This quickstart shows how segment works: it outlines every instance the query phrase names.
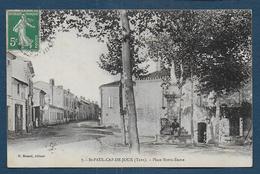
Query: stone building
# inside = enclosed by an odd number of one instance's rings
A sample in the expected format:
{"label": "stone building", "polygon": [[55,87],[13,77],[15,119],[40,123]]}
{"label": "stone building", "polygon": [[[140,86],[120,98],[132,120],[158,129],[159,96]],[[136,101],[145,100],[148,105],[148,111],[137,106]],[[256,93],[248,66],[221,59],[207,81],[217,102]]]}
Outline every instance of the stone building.
{"label": "stone building", "polygon": [[43,118],[45,103],[45,98],[46,92],[45,92],[42,90],[38,88],[34,87],[33,90],[33,119],[34,127],[39,127],[43,125]]}
{"label": "stone building", "polygon": [[89,117],[88,116],[90,110],[89,108],[90,104],[89,101],[88,101],[83,97],[82,96],[79,98],[78,105],[79,111],[78,116],[78,120],[85,120]]}
{"label": "stone building", "polygon": [[50,79],[49,83],[41,81],[38,81],[34,83],[34,86],[46,92],[45,99],[46,106],[44,108],[43,120],[43,124],[47,125],[50,124],[56,124],[63,123],[65,122],[64,111],[64,91],[62,87],[60,86],[55,86],[55,84],[54,79]]}
{"label": "stone building", "polygon": [[[138,79],[134,79],[134,91],[137,115],[138,132],[142,136],[154,136],[162,134],[163,124],[167,123],[170,127],[172,120],[177,119],[180,126],[181,136],[185,136],[187,138],[191,138],[191,133],[194,132],[194,142],[201,143],[209,143],[213,142],[222,143],[229,142],[236,137],[244,137],[248,135],[250,131],[251,119],[252,90],[249,83],[245,88],[241,89],[244,97],[241,97],[241,92],[230,93],[219,98],[220,112],[220,118],[216,118],[216,110],[215,103],[211,105],[212,100],[210,95],[201,95],[196,92],[192,92],[192,84],[190,79],[186,80],[183,86],[181,95],[174,72],[175,70],[172,68],[168,70],[162,70],[156,71]],[[119,81],[106,84],[100,86],[101,102],[101,119],[103,124],[121,127],[122,123],[121,122],[119,102]],[[195,79],[193,82],[194,91],[198,82],[195,77]],[[191,118],[192,104],[193,102],[193,118]],[[166,134],[171,135],[170,128]],[[221,118],[226,114],[225,119]]]}
{"label": "stone building", "polygon": [[90,113],[88,117],[88,120],[92,120],[99,121],[100,117],[100,108],[98,104],[96,104],[98,103],[93,101],[91,102],[90,103]]}
{"label": "stone building", "polygon": [[64,88],[64,115],[66,122],[73,120],[76,120],[76,103],[75,96],[69,89],[65,90]]}
{"label": "stone building", "polygon": [[6,58],[6,64],[7,71],[6,75],[7,83],[7,104],[8,126],[8,130],[12,132],[30,132],[33,127],[33,114],[32,109],[33,87],[32,79],[34,76],[34,70],[31,62],[23,57],[19,57],[7,51]]}
{"label": "stone building", "polygon": [[[163,96],[163,91],[161,85],[163,82],[162,78],[169,76],[169,70],[165,70],[163,71],[158,71],[151,73],[146,76],[139,79],[135,79],[134,88],[134,92],[136,105],[138,124],[138,130],[141,135],[154,136],[160,132],[160,118],[165,115],[167,111],[165,98]],[[101,102],[101,120],[104,125],[115,125],[120,127],[121,123],[120,115],[119,98],[119,81],[106,84],[100,86]]]}
{"label": "stone building", "polygon": [[120,126],[121,121],[120,120],[120,116],[119,97],[119,81],[115,81],[117,82],[107,83],[109,84],[104,84],[99,87],[100,91],[101,99],[101,123],[108,126]]}
{"label": "stone building", "polygon": [[77,120],[88,120],[97,121],[99,120],[100,110],[100,109],[97,103],[89,100],[86,100],[84,96],[83,98],[82,95],[78,100],[78,113]]}

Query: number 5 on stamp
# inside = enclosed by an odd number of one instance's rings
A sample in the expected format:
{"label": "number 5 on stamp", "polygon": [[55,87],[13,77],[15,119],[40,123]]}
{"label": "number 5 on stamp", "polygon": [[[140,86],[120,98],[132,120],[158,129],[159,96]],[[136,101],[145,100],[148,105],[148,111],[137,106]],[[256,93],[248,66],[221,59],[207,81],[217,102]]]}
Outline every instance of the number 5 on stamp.
{"label": "number 5 on stamp", "polygon": [[39,28],[40,30],[39,23],[39,11],[33,10],[8,10],[7,13],[7,23],[8,27],[7,38],[7,46],[8,50],[21,50],[34,51],[38,51],[39,49]]}

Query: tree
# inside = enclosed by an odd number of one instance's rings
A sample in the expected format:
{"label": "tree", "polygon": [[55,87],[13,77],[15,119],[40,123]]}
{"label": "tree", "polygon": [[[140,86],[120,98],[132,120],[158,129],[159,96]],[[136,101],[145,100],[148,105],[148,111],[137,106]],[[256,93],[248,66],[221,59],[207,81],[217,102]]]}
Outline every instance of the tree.
{"label": "tree", "polygon": [[[157,30],[151,29],[151,31],[155,37],[155,42],[154,40],[149,43],[149,53],[155,60],[159,60],[164,64],[168,64],[172,61],[177,64],[176,73],[179,79],[185,79],[190,78],[192,83],[191,87],[192,95],[194,90],[193,80],[195,76],[199,78],[199,85],[195,91],[204,94],[208,94],[212,91],[216,91],[218,97],[222,95],[223,92],[230,92],[239,89],[250,76],[251,62],[251,14],[249,11],[239,10],[212,10],[198,11],[183,11],[167,12],[161,16],[160,21],[154,26]],[[191,104],[191,130],[193,130],[193,104]],[[219,117],[219,105],[216,101],[216,117]],[[191,97],[191,103],[193,103],[193,97]],[[185,72],[181,72],[183,68]]]}
{"label": "tree", "polygon": [[[105,70],[111,74],[111,75],[115,75],[120,74],[119,91],[119,101],[121,120],[122,141],[126,146],[126,140],[125,119],[125,114],[123,106],[123,89],[122,80],[123,82],[122,75],[122,46],[121,41],[118,39],[109,39],[107,44],[108,52],[107,54],[103,53],[99,58],[98,64],[100,68]],[[130,46],[132,58],[131,65],[132,73],[135,77],[139,77],[147,73],[147,70],[148,66],[139,66],[142,64],[147,60],[138,56],[139,45],[137,40],[134,40],[134,38],[130,36]],[[138,45],[138,47],[136,46],[134,45]]]}
{"label": "tree", "polygon": [[201,65],[199,70],[201,86],[201,90],[207,93],[213,90],[220,95],[224,92],[231,92],[237,90],[241,87],[241,82],[246,82],[251,75],[250,66],[251,68],[251,16],[250,12],[241,10],[228,10],[219,14],[214,14],[216,23],[212,22],[210,26],[211,30],[208,34],[211,35],[210,39],[200,48],[200,52],[199,56],[202,58],[200,62]]}
{"label": "tree", "polygon": [[120,12],[123,30],[123,34],[122,53],[123,75],[123,81],[125,93],[125,97],[129,123],[128,127],[129,135],[129,139],[130,149],[134,152],[140,152],[140,148],[139,141],[137,125],[137,116],[136,112],[134,94],[132,76],[131,58],[130,45],[130,29],[126,10],[121,10]]}
{"label": "tree", "polygon": [[[198,77],[200,83],[197,92],[203,93],[207,94],[213,90],[220,96],[225,91],[229,92],[238,89],[250,76],[250,72],[246,69],[251,66],[251,12],[244,10],[186,10],[164,11],[156,11],[137,10],[129,11],[119,14],[118,10],[71,10],[55,11],[43,10],[42,15],[41,35],[42,40],[51,42],[57,31],[66,31],[76,29],[78,37],[84,37],[88,38],[93,37],[101,41],[110,43],[112,54],[104,55],[100,57],[100,66],[114,74],[121,73],[126,67],[128,79],[129,102],[127,112],[133,104],[132,85],[129,75],[131,75],[131,70],[142,73],[143,69],[138,66],[144,62],[136,53],[140,46],[145,46],[141,36],[147,37],[148,32],[157,39],[157,43],[150,43],[150,51],[154,48],[154,53],[159,53],[160,59],[163,63],[170,65],[172,64],[176,65],[176,75],[184,80],[190,78],[193,85],[194,77]],[[123,60],[127,60],[129,67],[122,65],[121,54],[125,56]],[[136,116],[135,107],[131,107],[131,114]],[[166,39],[160,41],[160,35],[166,34]],[[130,124],[137,125],[134,117]],[[125,21],[124,32],[121,21]],[[135,134],[131,142],[136,143]],[[195,90],[192,84],[191,86],[192,93]],[[193,115],[193,110],[191,113],[191,126]],[[122,52],[118,51],[122,44]],[[183,67],[183,72],[181,73],[180,67]],[[136,134],[137,130],[130,133]],[[193,102],[193,96],[190,101]],[[129,26],[126,25],[129,21]]]}
{"label": "tree", "polygon": [[[193,97],[194,89],[193,80],[196,73],[197,68],[196,55],[196,46],[201,42],[201,38],[203,30],[204,25],[200,25],[204,19],[200,17],[200,12],[192,11],[184,11],[180,10],[182,11],[166,12],[162,17],[163,19],[155,25],[156,30],[151,29],[151,31],[155,36],[155,40],[149,41],[148,42],[150,48],[149,51],[151,57],[158,61],[158,58],[165,66],[176,66],[176,74],[179,80],[178,86],[180,90],[180,97],[182,97],[182,87],[186,79],[190,78],[191,82],[191,91],[192,95],[191,100],[191,134],[192,140],[194,139],[193,124],[193,104],[194,106]],[[179,109],[179,122],[181,119],[181,98],[180,98]]]}
{"label": "tree", "polygon": [[[200,77],[200,86],[201,92],[208,94],[210,91],[214,91],[216,95],[216,99],[215,106],[216,110],[215,117],[220,119],[220,108],[219,99],[223,94],[227,94],[234,91],[237,91],[242,88],[245,83],[250,80],[251,72],[251,14],[249,11],[239,10],[229,10],[225,11],[221,11],[214,14],[214,20],[217,22],[212,22],[207,26],[212,29],[207,31],[210,37],[201,48],[200,55],[203,59],[203,61],[200,61],[201,65],[198,73]],[[214,139],[218,138],[218,131],[215,131]]]}

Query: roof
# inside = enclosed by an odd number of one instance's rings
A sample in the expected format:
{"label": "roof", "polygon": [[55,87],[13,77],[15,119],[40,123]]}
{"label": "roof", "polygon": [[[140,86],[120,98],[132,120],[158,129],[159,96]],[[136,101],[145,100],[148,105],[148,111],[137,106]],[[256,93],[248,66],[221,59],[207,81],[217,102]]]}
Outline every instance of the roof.
{"label": "roof", "polygon": [[52,108],[59,109],[60,110],[64,110],[64,108],[60,107],[50,104],[49,103],[49,107]]}
{"label": "roof", "polygon": [[49,84],[47,82],[41,81],[36,81],[38,82],[34,82],[33,87],[35,87],[44,91],[48,93],[49,88]]}
{"label": "roof", "polygon": [[119,86],[120,81],[115,81],[113,82],[101,85],[99,88],[106,87],[110,87]]}
{"label": "roof", "polygon": [[6,53],[8,58],[13,59],[17,58],[15,57],[17,56],[12,53],[8,51],[7,53]]}
{"label": "roof", "polygon": [[149,80],[158,79],[162,79],[164,77],[170,76],[170,69],[164,69],[160,71],[156,71],[148,74],[141,77],[137,78],[137,80]]}
{"label": "roof", "polygon": [[[121,81],[115,81],[113,82],[101,85],[99,88],[106,87],[118,87],[119,86],[119,82]],[[133,80],[133,85],[135,85],[136,84]]]}
{"label": "roof", "polygon": [[46,94],[48,94],[42,89],[38,88],[34,86],[33,89],[38,90],[43,93]]}
{"label": "roof", "polygon": [[[135,79],[137,80],[146,80],[161,79],[164,77],[170,76],[170,69],[164,69],[160,71],[156,71],[143,76],[138,78]],[[99,88],[106,87],[112,87],[119,86],[119,82],[121,81],[115,81],[113,82],[101,85]]]}
{"label": "roof", "polygon": [[19,80],[20,81],[24,82],[24,83],[28,84],[28,80],[26,72],[27,65],[28,64],[21,60],[17,60],[17,59],[12,62],[13,69],[12,73],[12,77]]}
{"label": "roof", "polygon": [[12,78],[14,79],[20,83],[21,83],[28,86],[28,83],[25,82],[17,78],[13,77]]}
{"label": "roof", "polygon": [[[47,92],[50,86],[51,85],[47,82],[43,81],[38,81],[34,82],[34,87],[35,87],[44,91]],[[60,86],[53,86],[53,89],[57,90],[61,90],[64,91],[63,88],[58,87]]]}
{"label": "roof", "polygon": [[84,103],[88,105],[91,104],[87,101],[82,99],[79,99],[81,100],[77,102],[82,103]]}

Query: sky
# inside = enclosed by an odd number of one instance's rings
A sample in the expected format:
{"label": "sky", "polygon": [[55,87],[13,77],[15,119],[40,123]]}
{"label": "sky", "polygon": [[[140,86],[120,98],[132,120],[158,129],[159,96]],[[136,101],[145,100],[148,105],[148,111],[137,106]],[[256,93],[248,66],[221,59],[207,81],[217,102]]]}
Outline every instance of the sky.
{"label": "sky", "polygon": [[[78,38],[75,31],[71,31],[69,32],[63,32],[57,33],[57,35],[52,48],[51,48],[46,52],[41,52],[36,56],[31,56],[26,58],[32,62],[35,73],[33,80],[34,82],[38,81],[42,81],[49,82],[49,79],[54,78],[55,82],[55,86],[62,85],[64,89],[70,89],[71,92],[78,96],[82,96],[93,101],[97,101],[100,105],[100,95],[99,86],[103,84],[108,83],[119,80],[119,76],[112,76],[107,72],[98,67],[97,61],[99,60],[99,56],[103,53],[107,53],[107,48],[105,43],[98,42],[94,39]],[[41,43],[41,48],[46,48],[46,43]],[[151,65],[149,71],[153,71],[153,67],[156,65]],[[17,54],[21,56],[25,56],[21,53]]]}
{"label": "sky", "polygon": [[95,39],[77,38],[75,32],[67,32],[65,33],[58,33],[53,47],[49,49],[49,51],[40,54],[34,57],[29,58],[32,62],[34,69],[35,73],[34,82],[38,81],[42,81],[49,82],[50,77],[55,79],[55,85],[62,85],[64,89],[70,89],[70,91],[78,96],[83,96],[87,99],[94,101],[100,102],[99,86],[105,83],[113,82],[119,77],[110,75],[109,73],[99,68],[97,62],[100,54],[107,52],[106,44],[97,42]]}

